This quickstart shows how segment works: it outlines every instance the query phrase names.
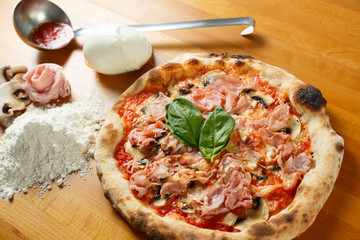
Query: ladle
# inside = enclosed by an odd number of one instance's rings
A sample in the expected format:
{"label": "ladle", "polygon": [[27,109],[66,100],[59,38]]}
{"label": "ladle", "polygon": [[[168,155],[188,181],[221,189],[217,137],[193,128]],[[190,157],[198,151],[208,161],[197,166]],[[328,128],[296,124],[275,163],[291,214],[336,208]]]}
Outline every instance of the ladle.
{"label": "ladle", "polygon": [[[33,47],[42,50],[56,50],[65,47],[70,42],[72,38],[88,34],[96,27],[85,27],[75,30],[73,35],[71,35],[64,45],[56,48],[49,48],[40,46],[34,43],[29,37],[30,32],[41,24],[46,22],[55,21],[64,22],[68,24],[72,27],[71,21],[65,12],[55,4],[47,0],[20,0],[15,6],[13,10],[13,24],[18,34],[24,42]],[[240,33],[243,35],[247,35],[253,33],[255,28],[255,20],[250,17],[240,17],[238,18],[210,19],[209,20],[191,21],[166,23],[137,25],[128,25],[142,32],[172,30],[181,29],[198,28],[222,26],[237,25],[250,25]]]}

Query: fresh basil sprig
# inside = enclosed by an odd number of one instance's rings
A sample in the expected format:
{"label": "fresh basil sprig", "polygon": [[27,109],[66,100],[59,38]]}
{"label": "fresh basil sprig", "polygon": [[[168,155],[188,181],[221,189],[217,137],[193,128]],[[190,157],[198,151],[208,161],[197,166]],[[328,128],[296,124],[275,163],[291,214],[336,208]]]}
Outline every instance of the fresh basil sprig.
{"label": "fresh basil sprig", "polygon": [[199,142],[199,148],[204,158],[209,158],[212,162],[214,157],[220,153],[224,149],[228,143],[231,134],[233,130],[235,125],[235,121],[230,114],[226,112],[222,107],[216,107],[214,111],[210,113],[202,127]]}
{"label": "fresh basil sprig", "polygon": [[165,120],[167,125],[174,136],[177,140],[186,145],[190,147],[194,148],[198,147],[198,143],[201,129],[203,122],[202,114],[198,108],[190,101],[184,98],[175,98],[171,103],[165,106],[166,112]]}
{"label": "fresh basil sprig", "polygon": [[235,120],[225,110],[218,106],[212,113],[211,111],[204,124],[202,115],[199,109],[190,101],[184,98],[175,98],[171,103],[165,106],[166,110],[166,115],[165,117],[166,123],[174,137],[182,143],[190,147],[199,148],[204,158],[207,158],[213,161],[214,157],[218,155],[226,146],[235,125]]}

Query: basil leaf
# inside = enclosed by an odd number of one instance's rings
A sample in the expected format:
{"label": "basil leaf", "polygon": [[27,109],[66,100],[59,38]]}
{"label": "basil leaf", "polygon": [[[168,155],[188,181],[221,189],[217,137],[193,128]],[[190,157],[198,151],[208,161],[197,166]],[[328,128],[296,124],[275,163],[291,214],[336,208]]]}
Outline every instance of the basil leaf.
{"label": "basil leaf", "polygon": [[230,114],[220,107],[217,107],[214,111],[210,113],[202,127],[200,135],[199,144],[199,148],[204,158],[209,158],[212,162],[215,156],[219,154],[226,146],[229,140],[231,134],[235,125],[235,121]]}
{"label": "basil leaf", "polygon": [[166,123],[169,128],[171,132],[177,140],[186,145],[193,148],[197,148],[198,146],[199,139],[201,128],[203,124],[203,119],[202,114],[198,108],[190,101],[184,98],[175,98],[171,103],[165,106],[166,110],[166,115],[165,117]]}

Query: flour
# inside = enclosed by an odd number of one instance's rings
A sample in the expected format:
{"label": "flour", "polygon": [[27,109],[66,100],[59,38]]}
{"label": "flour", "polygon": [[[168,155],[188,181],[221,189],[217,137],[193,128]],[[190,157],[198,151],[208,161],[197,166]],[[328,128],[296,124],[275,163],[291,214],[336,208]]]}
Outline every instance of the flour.
{"label": "flour", "polygon": [[83,101],[70,103],[57,107],[46,109],[37,108],[16,118],[11,126],[7,128],[0,142],[0,197],[7,201],[12,198],[13,194],[20,192],[20,191],[27,192],[27,189],[35,184],[41,184],[40,190],[51,189],[51,180],[58,178],[57,183],[63,184],[63,178],[66,178],[71,172],[79,170],[85,173],[88,167],[87,159],[93,155],[96,135],[100,127],[100,121],[101,117],[94,105],[89,99]]}

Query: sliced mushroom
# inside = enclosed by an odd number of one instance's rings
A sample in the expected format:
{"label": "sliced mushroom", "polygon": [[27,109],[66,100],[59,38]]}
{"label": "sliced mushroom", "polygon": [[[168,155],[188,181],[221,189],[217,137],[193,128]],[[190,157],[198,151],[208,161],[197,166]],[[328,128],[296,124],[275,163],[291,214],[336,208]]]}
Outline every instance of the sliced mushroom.
{"label": "sliced mushroom", "polygon": [[14,114],[14,111],[22,110],[26,108],[26,102],[22,101],[20,101],[14,94],[13,96],[14,90],[14,84],[10,82],[6,82],[0,86],[0,108],[1,106],[0,118],[3,118],[11,116]]}
{"label": "sliced mushroom", "polygon": [[11,78],[8,75],[8,71],[9,73],[10,66],[4,66],[0,68],[1,73],[0,78],[0,84],[2,84],[6,82],[10,81]]}
{"label": "sliced mushroom", "polygon": [[239,217],[235,214],[231,212],[230,212],[228,213],[227,213],[221,222],[222,223],[229,226],[233,226],[237,220],[238,218]]}
{"label": "sliced mushroom", "polygon": [[184,203],[180,203],[180,207],[181,211],[189,214],[194,214],[195,212],[195,210],[188,205]]}
{"label": "sliced mushroom", "polygon": [[251,97],[251,98],[262,104],[264,108],[268,108],[271,104],[275,102],[275,98],[274,100],[270,95],[254,95],[252,96]]}
{"label": "sliced mushroom", "polygon": [[269,207],[265,200],[261,198],[256,198],[254,199],[255,207],[252,209],[250,209],[246,211],[247,215],[246,219],[234,225],[234,228],[241,230],[241,231],[251,224],[262,222],[266,221],[269,217]]}
{"label": "sliced mushroom", "polygon": [[20,66],[14,67],[4,66],[6,67],[1,68],[3,73],[0,78],[1,85],[0,86],[0,119],[3,119],[7,117],[13,116],[14,112],[24,110],[30,102],[30,100],[24,89],[24,81],[22,78],[24,72],[28,68]]}
{"label": "sliced mushroom", "polygon": [[302,126],[301,127],[301,123],[298,117],[294,115],[290,115],[290,116],[287,123],[288,128],[290,132],[290,135],[295,138],[296,137],[300,134]]}
{"label": "sliced mushroom", "polygon": [[210,71],[208,72],[201,77],[200,81],[203,87],[205,87],[209,86],[214,79],[222,75],[225,75],[226,73],[222,71]]}
{"label": "sliced mushroom", "polygon": [[168,199],[165,197],[160,196],[162,195],[155,195],[152,203],[155,206],[164,206],[167,202]]}
{"label": "sliced mushroom", "polygon": [[[1,73],[3,73],[0,76],[0,84],[7,82],[12,80],[13,77],[20,73],[25,74],[28,70],[26,66],[19,65],[17,66],[11,66],[7,65],[0,68]],[[22,76],[21,77],[22,79]]]}

